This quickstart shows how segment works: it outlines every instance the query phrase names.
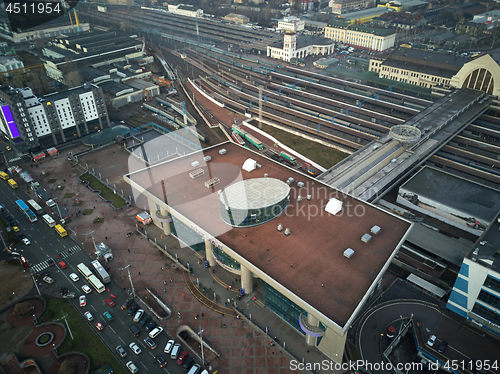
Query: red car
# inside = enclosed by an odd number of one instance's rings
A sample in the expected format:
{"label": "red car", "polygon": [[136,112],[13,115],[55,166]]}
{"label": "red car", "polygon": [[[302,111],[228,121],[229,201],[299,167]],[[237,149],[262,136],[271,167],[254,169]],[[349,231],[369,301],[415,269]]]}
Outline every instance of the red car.
{"label": "red car", "polygon": [[68,265],[64,262],[62,261],[58,263],[61,269],[64,269],[68,267]]}
{"label": "red car", "polygon": [[115,303],[112,299],[108,298],[106,298],[105,301],[109,306],[113,307],[115,304]]}
{"label": "red car", "polygon": [[187,356],[187,351],[183,351],[180,355],[177,361],[177,364],[182,365]]}
{"label": "red car", "polygon": [[96,328],[100,331],[102,331],[104,327],[103,326],[100,322],[96,322],[98,323],[95,323]]}

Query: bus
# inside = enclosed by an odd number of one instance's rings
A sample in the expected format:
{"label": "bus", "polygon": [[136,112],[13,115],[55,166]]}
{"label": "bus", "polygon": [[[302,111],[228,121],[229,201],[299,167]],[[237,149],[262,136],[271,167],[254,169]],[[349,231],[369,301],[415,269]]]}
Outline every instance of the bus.
{"label": "bus", "polygon": [[18,186],[16,182],[12,179],[8,179],[8,181],[7,181],[10,186],[14,189],[18,188]]}
{"label": "bus", "polygon": [[27,201],[27,203],[32,209],[36,214],[43,214],[43,210],[40,205],[39,205],[32,199],[31,199]]}
{"label": "bus", "polygon": [[98,293],[100,293],[104,292],[105,288],[104,286],[95,275],[91,275],[87,280],[95,289]]}
{"label": "bus", "polygon": [[82,263],[81,263],[77,265],[77,267],[78,271],[86,278],[84,279],[89,279],[90,276],[93,276],[93,274],[87,266]]}
{"label": "bus", "polygon": [[55,224],[55,229],[60,236],[63,237],[67,236],[67,232],[62,225],[58,224],[56,226]]}
{"label": "bus", "polygon": [[0,178],[4,179],[2,180],[7,180],[9,179],[9,175],[6,173],[2,171],[0,171]]}
{"label": "bus", "polygon": [[46,224],[50,227],[54,227],[56,224],[55,220],[49,215],[48,214],[44,214],[42,217],[42,218]]}
{"label": "bus", "polygon": [[18,207],[26,216],[30,221],[30,222],[34,222],[37,221],[37,217],[36,216],[29,208],[23,200],[19,199],[20,200],[16,200],[15,202]]}
{"label": "bus", "polygon": [[92,261],[91,263],[95,269],[97,274],[101,279],[104,284],[106,284],[110,282],[110,277],[109,275],[104,268],[97,259],[96,261]]}

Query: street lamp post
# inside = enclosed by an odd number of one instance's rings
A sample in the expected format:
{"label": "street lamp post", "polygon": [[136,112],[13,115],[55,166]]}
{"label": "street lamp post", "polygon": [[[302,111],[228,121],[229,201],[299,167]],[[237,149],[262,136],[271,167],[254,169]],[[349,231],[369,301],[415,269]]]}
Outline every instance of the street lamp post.
{"label": "street lamp post", "polygon": [[204,330],[203,328],[198,334],[200,336],[201,344],[202,361],[203,366],[205,363],[204,358],[203,341],[202,334]]}

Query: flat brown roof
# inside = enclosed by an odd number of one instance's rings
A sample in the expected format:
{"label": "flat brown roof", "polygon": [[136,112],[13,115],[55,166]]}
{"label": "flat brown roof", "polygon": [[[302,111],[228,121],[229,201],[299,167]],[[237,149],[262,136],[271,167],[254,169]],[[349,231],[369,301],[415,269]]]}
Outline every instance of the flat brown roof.
{"label": "flat brown roof", "polygon": [[[410,223],[335,190],[330,187],[237,145],[229,142],[173,160],[127,176],[161,200],[164,195],[161,180],[163,179],[168,205],[226,245],[294,294],[338,324],[344,326],[410,227]],[[258,226],[244,228],[233,228],[225,224],[220,217],[219,190],[242,179],[263,178],[265,173],[270,177],[285,181],[290,177],[305,184],[301,189],[294,181],[291,186],[291,200],[284,214],[269,222]],[[323,210],[331,196],[343,202],[342,212],[334,216]],[[240,168],[248,158],[254,159],[261,167],[249,173]],[[381,228],[381,232],[366,243],[360,240],[375,224]],[[220,178],[220,183],[210,190],[205,187],[205,182],[214,177]],[[199,178],[191,179],[188,173],[202,167],[205,173]],[[291,230],[291,235],[287,236],[277,230],[278,223]],[[342,254],[348,247],[356,251],[350,259]],[[203,156],[210,156],[212,160],[204,164]],[[227,154],[219,155],[219,149],[227,149]],[[195,160],[201,163],[196,168],[191,165]],[[302,202],[297,202],[297,195],[302,196]],[[307,201],[306,195],[312,195],[311,201]]]}

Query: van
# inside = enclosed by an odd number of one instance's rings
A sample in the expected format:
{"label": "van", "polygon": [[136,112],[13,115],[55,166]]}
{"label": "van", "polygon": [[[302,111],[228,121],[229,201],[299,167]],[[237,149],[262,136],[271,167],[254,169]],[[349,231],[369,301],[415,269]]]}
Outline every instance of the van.
{"label": "van", "polygon": [[121,309],[124,310],[126,309],[132,304],[133,300],[134,299],[130,298],[128,299],[122,304]]}
{"label": "van", "polygon": [[201,368],[202,367],[198,364],[194,364],[189,371],[188,374],[197,374]]}
{"label": "van", "polygon": [[130,330],[136,337],[140,335],[140,331],[138,327],[135,325],[131,325],[130,328]]}
{"label": "van", "polygon": [[181,345],[178,343],[176,343],[172,349],[170,357],[174,360],[178,360],[177,359],[181,351]]}

